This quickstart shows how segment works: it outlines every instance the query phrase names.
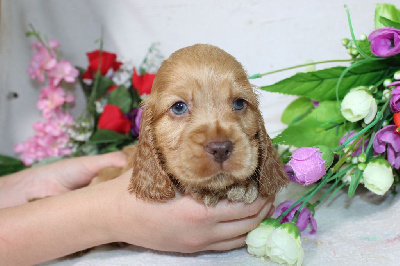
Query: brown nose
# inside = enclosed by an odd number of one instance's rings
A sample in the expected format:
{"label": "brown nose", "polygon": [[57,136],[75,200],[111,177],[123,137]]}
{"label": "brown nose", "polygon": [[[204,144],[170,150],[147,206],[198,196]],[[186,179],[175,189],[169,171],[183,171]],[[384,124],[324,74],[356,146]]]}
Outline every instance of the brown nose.
{"label": "brown nose", "polygon": [[206,146],[206,151],[213,156],[214,160],[221,163],[228,159],[232,152],[233,148],[233,143],[230,141],[224,141],[220,142],[209,142]]}

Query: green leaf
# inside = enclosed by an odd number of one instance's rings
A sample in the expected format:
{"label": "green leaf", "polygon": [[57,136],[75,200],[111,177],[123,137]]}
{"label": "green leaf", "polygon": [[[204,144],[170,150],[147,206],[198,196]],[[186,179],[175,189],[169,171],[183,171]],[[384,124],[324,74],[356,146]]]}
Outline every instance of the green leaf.
{"label": "green leaf", "polygon": [[311,111],[314,107],[311,99],[303,97],[302,97],[295,100],[288,105],[284,111],[280,120],[284,123],[290,125],[288,124],[294,123],[300,120]]}
{"label": "green leaf", "polygon": [[393,21],[383,17],[380,17],[379,22],[385,26],[386,27],[392,27],[400,29],[400,23],[396,22]]}
{"label": "green leaf", "polygon": [[108,100],[108,104],[111,104],[120,107],[120,108],[123,113],[127,113],[130,111],[132,103],[132,98],[131,100],[130,94],[125,87],[126,86],[121,85],[115,89],[111,92]]}
{"label": "green leaf", "polygon": [[[272,92],[278,92],[280,93],[307,97],[318,101],[331,100],[336,100],[336,86],[340,76],[347,67],[334,67],[313,72],[298,73],[293,76],[278,82],[272,85],[260,87],[260,89]],[[381,81],[396,70],[396,67],[388,64],[389,60],[382,61],[368,60],[363,64],[355,67],[346,73],[341,81],[338,93],[339,99],[342,99],[347,93],[351,89],[355,87],[364,85],[365,86],[374,85]]]}
{"label": "green leaf", "polygon": [[350,183],[348,190],[348,195],[350,198],[353,197],[358,186],[362,177],[363,172],[359,169],[357,168],[356,172],[352,175]]}
{"label": "green leaf", "polygon": [[111,130],[105,129],[98,129],[92,136],[86,144],[87,145],[97,144],[104,143],[110,143],[128,140],[129,138],[127,135],[121,134]]}
{"label": "green leaf", "polygon": [[[400,10],[395,7],[397,6],[390,4],[379,3],[376,5],[375,14],[375,28],[377,29],[385,26],[382,22],[382,21],[385,22],[390,21],[396,23],[400,23]],[[383,19],[381,22],[381,17]]]}
{"label": "green leaf", "polygon": [[[101,97],[106,93],[108,88],[113,85],[114,85],[114,83],[110,78],[103,76],[99,73],[96,73],[95,75],[95,79],[99,79],[97,81],[98,82],[97,85],[96,96],[95,98],[97,99]],[[96,81],[94,81],[94,85],[95,83]]]}
{"label": "green leaf", "polygon": [[0,155],[0,176],[4,176],[5,175],[14,173],[24,169],[28,167],[22,163],[22,161],[12,157],[3,155]]}
{"label": "green leaf", "polygon": [[280,134],[273,139],[274,143],[289,145],[292,145],[296,147],[310,147],[318,145],[325,145],[331,148],[337,147],[340,139],[347,131],[351,123],[344,124],[345,119],[341,115],[340,109],[336,101],[324,101],[326,102],[321,102],[319,106],[311,111],[308,115],[298,122],[289,126]]}

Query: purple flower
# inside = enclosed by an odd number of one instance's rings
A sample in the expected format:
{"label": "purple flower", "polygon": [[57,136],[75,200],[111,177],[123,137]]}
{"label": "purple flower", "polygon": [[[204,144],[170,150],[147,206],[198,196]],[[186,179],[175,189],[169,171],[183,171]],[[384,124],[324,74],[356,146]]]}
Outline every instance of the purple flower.
{"label": "purple flower", "polygon": [[397,127],[396,125],[388,125],[377,132],[374,139],[373,143],[373,147],[376,153],[380,154],[386,151],[387,155],[387,159],[391,166],[397,169],[400,169],[400,134],[396,133],[395,131]]}
{"label": "purple flower", "polygon": [[314,183],[320,179],[326,172],[326,166],[325,164],[326,160],[322,158],[323,153],[319,151],[319,148],[305,147],[296,150],[292,155],[290,161],[286,164],[293,169],[294,175],[294,180],[301,184],[308,185]]}
{"label": "purple flower", "polygon": [[[341,139],[339,141],[339,145],[341,145],[347,140],[351,138],[358,133],[356,132],[352,131],[345,133]],[[357,147],[352,154],[353,157],[355,157],[359,156],[362,152],[362,145],[360,145],[361,141],[360,139],[356,145],[356,147]],[[364,150],[366,150],[368,143],[369,142],[367,138],[364,142]],[[354,141],[353,139],[348,145],[351,145]]]}
{"label": "purple flower", "polygon": [[[304,231],[309,223],[311,227],[310,235],[316,233],[317,229],[317,223],[314,217],[313,218],[314,212],[308,208],[304,206],[300,212],[300,213],[296,222],[296,224],[300,230],[300,231]],[[281,203],[276,207],[275,216],[278,217],[290,207],[294,202],[295,201],[288,200],[290,201],[285,201]],[[302,203],[300,203],[290,210],[290,212],[283,217],[280,222],[283,223],[287,222],[291,222],[295,214],[295,213],[299,208]]]}
{"label": "purple flower", "polygon": [[368,39],[371,43],[371,50],[373,54],[379,57],[390,57],[400,53],[400,30],[395,28],[388,27],[384,27],[376,30],[371,33],[368,37]]}
{"label": "purple flower", "polygon": [[390,103],[391,111],[394,113],[400,112],[400,81],[397,81],[392,83],[387,87],[396,86],[391,92],[392,96],[391,100],[390,98]]}
{"label": "purple flower", "polygon": [[131,134],[135,137],[139,136],[140,123],[142,115],[142,108],[134,108],[132,112],[126,115],[127,118],[132,121],[132,123]]}

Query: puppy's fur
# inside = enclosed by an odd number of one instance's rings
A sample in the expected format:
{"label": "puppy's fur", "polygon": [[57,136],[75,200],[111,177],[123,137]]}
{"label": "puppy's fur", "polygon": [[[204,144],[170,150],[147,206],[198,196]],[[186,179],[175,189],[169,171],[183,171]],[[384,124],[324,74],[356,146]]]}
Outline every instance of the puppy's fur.
{"label": "puppy's fur", "polygon": [[[234,57],[213,45],[197,44],[177,51],[164,61],[158,72],[154,81],[151,94],[142,104],[144,109],[140,127],[139,144],[125,149],[129,157],[129,162],[125,170],[105,169],[94,183],[107,179],[133,167],[132,177],[130,182],[129,191],[141,199],[157,201],[165,201],[174,197],[176,187],[182,194],[191,194],[194,198],[204,201],[206,205],[214,205],[222,198],[249,203],[253,202],[259,194],[266,197],[277,193],[288,181],[278,154],[265,130],[262,116],[258,108],[258,99],[253,87],[249,82],[246,73],[241,65]],[[186,106],[187,112],[177,113],[175,107],[178,102],[179,107]]]}

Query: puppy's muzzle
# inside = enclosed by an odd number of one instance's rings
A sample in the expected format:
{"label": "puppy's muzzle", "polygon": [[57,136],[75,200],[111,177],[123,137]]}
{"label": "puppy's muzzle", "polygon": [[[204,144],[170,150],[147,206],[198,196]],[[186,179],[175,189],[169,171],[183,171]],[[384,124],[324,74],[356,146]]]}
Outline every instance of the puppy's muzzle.
{"label": "puppy's muzzle", "polygon": [[222,142],[217,141],[213,142],[209,142],[205,147],[206,151],[211,155],[212,155],[214,160],[217,162],[221,163],[227,160],[230,156],[233,150],[233,144],[231,141],[227,140],[228,141],[220,141]]}

